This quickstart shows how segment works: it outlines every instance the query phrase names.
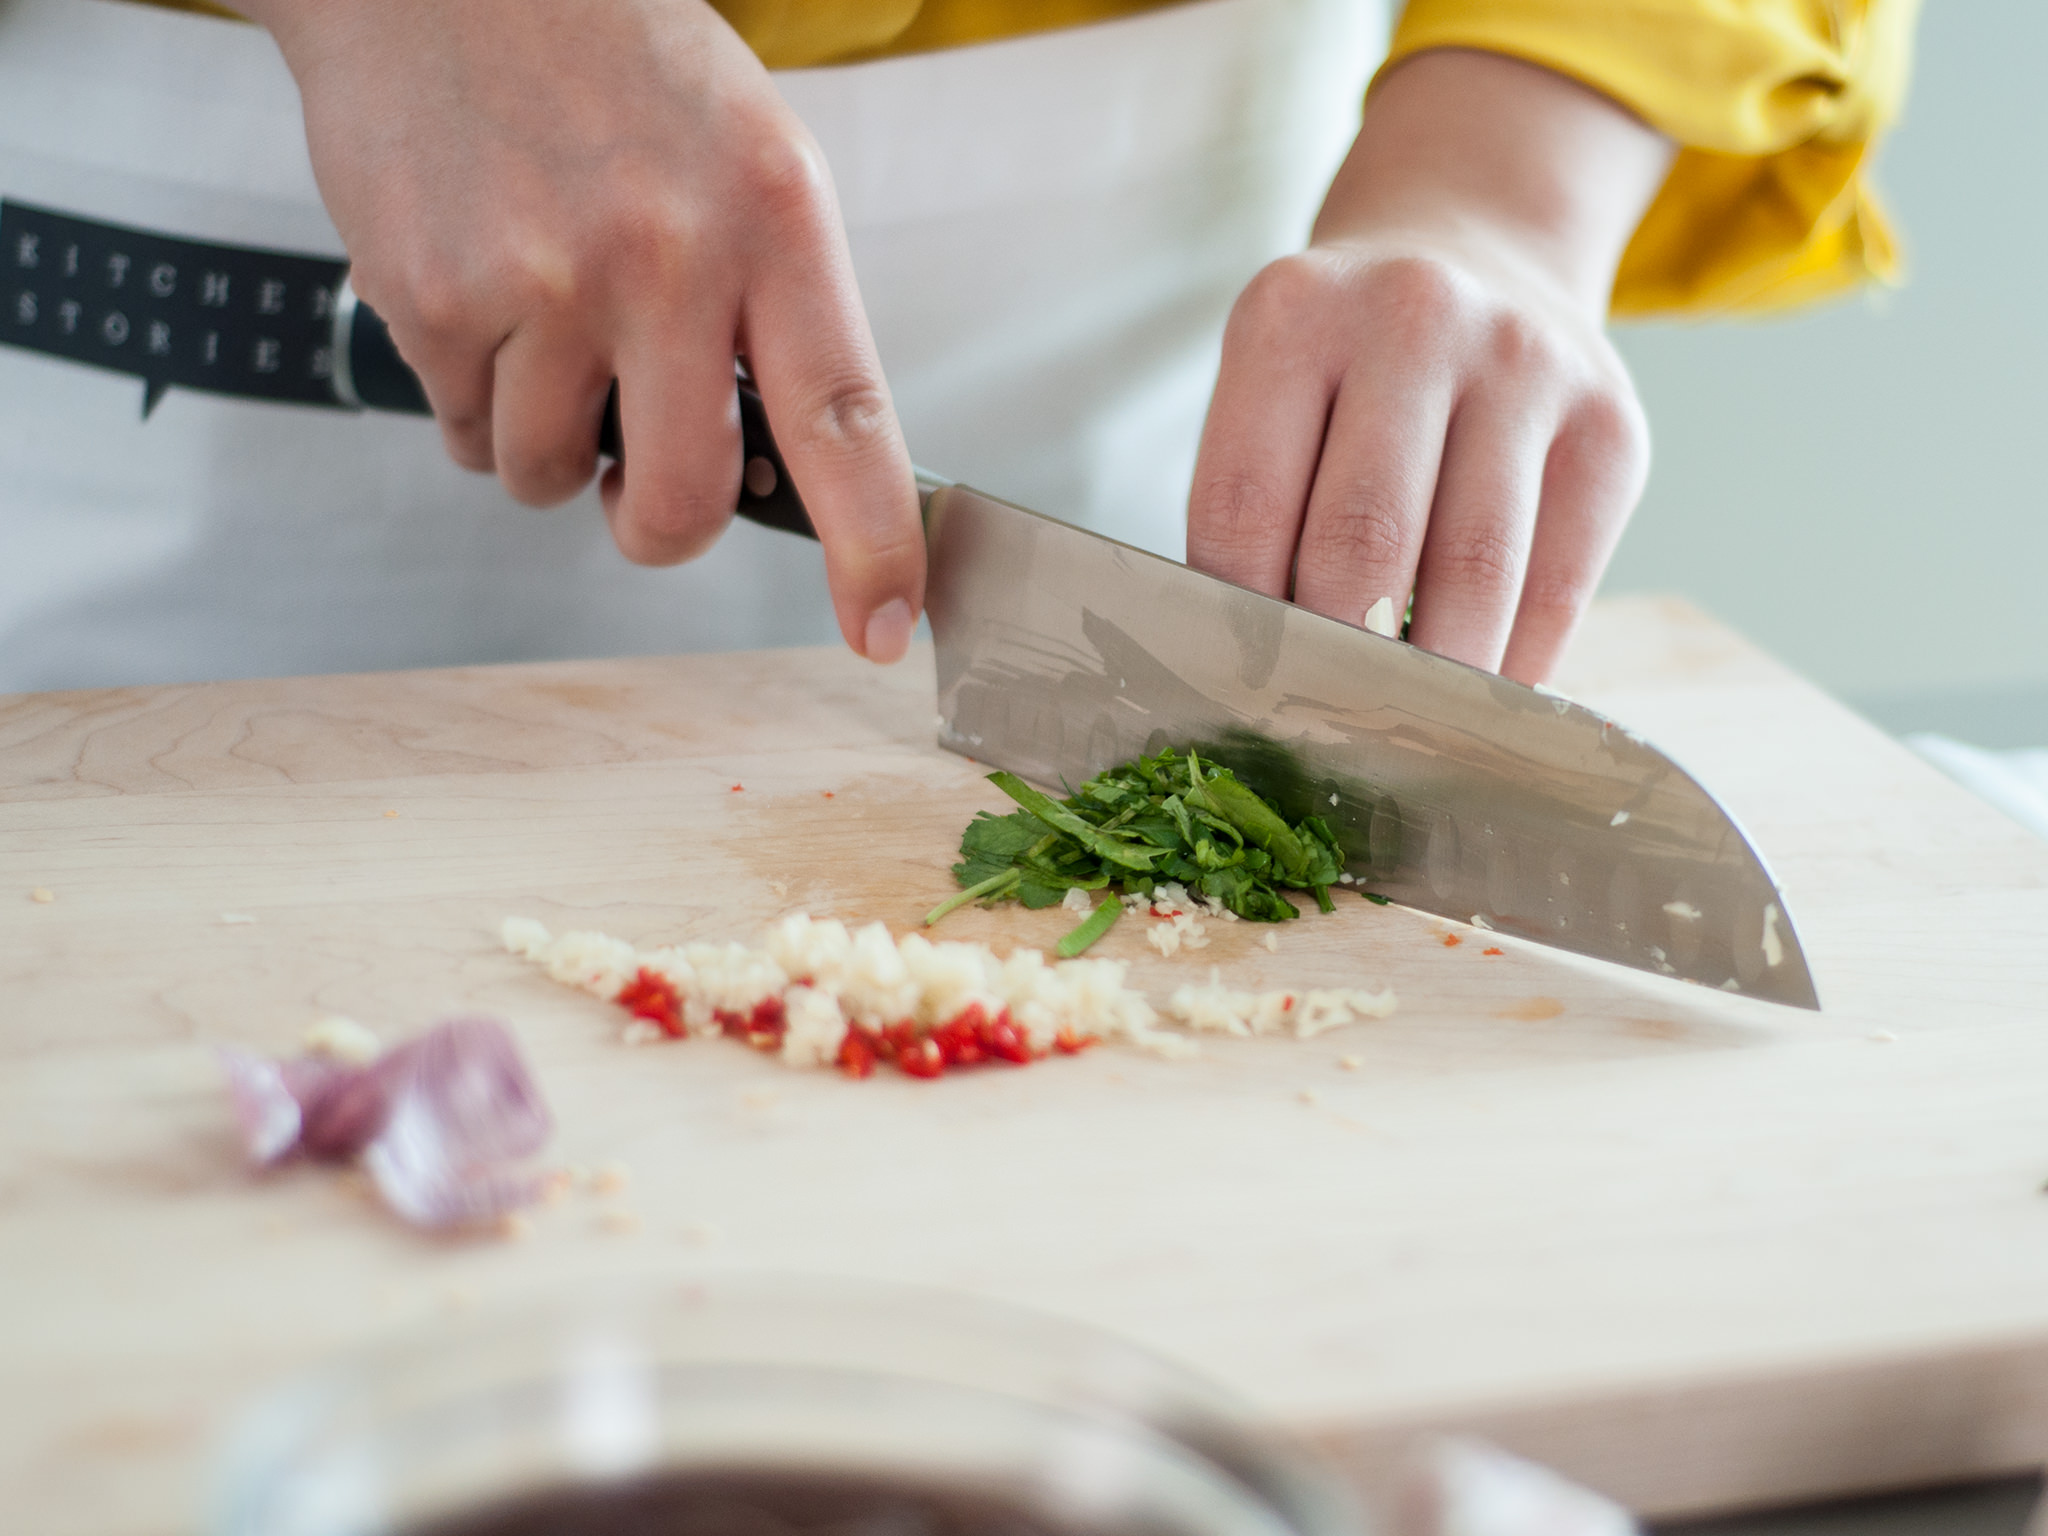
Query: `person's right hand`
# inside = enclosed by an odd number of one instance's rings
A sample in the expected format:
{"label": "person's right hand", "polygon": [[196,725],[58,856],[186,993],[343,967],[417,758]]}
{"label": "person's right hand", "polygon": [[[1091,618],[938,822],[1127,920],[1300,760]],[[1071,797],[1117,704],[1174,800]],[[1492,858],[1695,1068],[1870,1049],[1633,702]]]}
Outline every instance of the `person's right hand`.
{"label": "person's right hand", "polygon": [[496,472],[514,497],[539,506],[566,500],[591,479],[604,397],[616,377],[627,460],[605,472],[602,497],[617,546],[638,563],[671,564],[700,554],[720,533],[737,501],[741,467],[734,358],[748,359],[780,448],[823,542],[840,629],[850,647],[878,662],[901,656],[923,599],[924,543],[911,468],[860,303],[829,177],[817,147],[747,47],[703,0],[605,0],[569,7],[541,0],[252,0],[245,7],[274,34],[301,87],[314,172],[352,262],[355,290],[386,319],[401,353],[422,379],[453,458],[472,469]]}

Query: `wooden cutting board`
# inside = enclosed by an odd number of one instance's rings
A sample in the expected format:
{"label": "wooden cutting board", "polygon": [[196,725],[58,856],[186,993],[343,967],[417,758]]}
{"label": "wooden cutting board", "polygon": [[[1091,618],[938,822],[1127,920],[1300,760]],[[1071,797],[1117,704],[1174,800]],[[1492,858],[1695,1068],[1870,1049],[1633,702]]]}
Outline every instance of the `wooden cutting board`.
{"label": "wooden cutting board", "polygon": [[[1104,945],[1156,993],[1217,965],[1242,986],[1392,983],[1399,1015],[1311,1041],[1227,1042],[1182,1065],[1112,1051],[930,1083],[791,1072],[728,1041],[626,1048],[613,1009],[550,984],[494,942],[510,913],[652,941],[746,936],[790,908],[907,928],[949,885],[946,866],[971,811],[1005,804],[969,763],[934,748],[929,654],[882,673],[835,652],[803,651],[109,691],[0,700],[0,1528],[152,1536],[199,1526],[209,1445],[239,1399],[296,1368],[404,1330],[450,1328],[503,1298],[610,1277],[736,1266],[912,1278],[1023,1301],[1121,1330],[1238,1387],[1277,1419],[1316,1435],[1371,1487],[1419,1430],[1473,1428],[1654,1512],[1696,1510],[2021,1467],[2048,1447],[2048,849],[1716,624],[1679,603],[1610,602],[1589,620],[1565,687],[1657,740],[1726,799],[1784,878],[1827,1009],[1817,1017],[1486,939],[1445,947],[1449,923],[1357,902],[1286,927],[1269,955],[1248,925],[1213,926],[1210,948],[1164,961],[1127,922]],[[456,1010],[511,1020],[560,1120],[553,1157],[630,1167],[630,1185],[542,1210],[525,1240],[432,1241],[401,1229],[331,1171],[243,1174],[210,1044],[290,1051],[314,1018],[339,1012],[396,1038]],[[954,936],[1048,947],[1067,918],[1010,911],[949,919]]]}

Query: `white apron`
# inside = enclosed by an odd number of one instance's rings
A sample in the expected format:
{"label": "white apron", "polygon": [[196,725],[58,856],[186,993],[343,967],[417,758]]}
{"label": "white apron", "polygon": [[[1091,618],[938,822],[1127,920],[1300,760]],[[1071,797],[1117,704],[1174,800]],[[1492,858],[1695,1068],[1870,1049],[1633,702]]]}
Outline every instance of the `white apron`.
{"label": "white apron", "polygon": [[[839,187],[862,291],[911,451],[921,464],[1000,495],[1180,557],[1188,482],[1224,318],[1241,285],[1271,257],[1298,247],[1350,135],[1383,32],[1378,0],[1198,0],[1136,18],[910,58],[781,74],[777,84],[821,142]],[[833,641],[836,636],[817,547],[738,522],[706,557],[678,570],[644,571],[615,554],[592,492],[564,508],[534,513],[446,460],[431,422],[170,390],[145,421],[140,379],[0,345],[0,691]],[[0,198],[190,239],[340,257],[306,157],[296,86],[259,29],[109,0],[0,0]],[[37,274],[0,250],[0,336]]]}

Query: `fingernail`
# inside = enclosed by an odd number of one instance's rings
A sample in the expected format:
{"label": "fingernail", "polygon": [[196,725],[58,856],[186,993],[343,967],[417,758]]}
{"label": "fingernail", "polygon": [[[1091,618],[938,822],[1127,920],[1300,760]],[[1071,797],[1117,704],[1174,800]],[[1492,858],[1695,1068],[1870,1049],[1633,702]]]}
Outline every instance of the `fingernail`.
{"label": "fingernail", "polygon": [[870,615],[864,632],[864,653],[867,659],[878,664],[891,664],[900,659],[907,651],[915,619],[906,601],[898,597],[881,606]]}

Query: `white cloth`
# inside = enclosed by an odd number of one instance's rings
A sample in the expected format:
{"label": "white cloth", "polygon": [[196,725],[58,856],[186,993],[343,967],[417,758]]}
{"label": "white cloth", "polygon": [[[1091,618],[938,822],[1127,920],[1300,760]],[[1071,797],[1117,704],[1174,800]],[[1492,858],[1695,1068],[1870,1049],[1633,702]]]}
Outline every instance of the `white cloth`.
{"label": "white cloth", "polygon": [[1538,1465],[1515,1457],[1484,1441],[1466,1437],[1442,1438],[1422,1446],[1410,1465],[1398,1493],[1395,1536],[1639,1536],[1640,1528],[1623,1507]]}
{"label": "white cloth", "polygon": [[1924,733],[1905,737],[1906,745],[1967,788],[2043,838],[2048,838],[2048,749],[1995,751],[1975,747],[1938,734]]}
{"label": "white cloth", "polygon": [[[913,456],[936,471],[1175,556],[1181,554],[1184,498],[1224,317],[1237,290],[1267,260],[1299,244],[1354,125],[1384,24],[1377,0],[1198,0],[1126,20],[939,53],[779,76],[779,86],[822,143],[844,205],[857,273]],[[432,424],[172,391],[145,423],[138,380],[0,346],[0,690],[820,642],[836,636],[816,547],[738,523],[702,561],[674,571],[641,571],[614,553],[592,495],[550,513],[533,513],[446,461]],[[267,36],[255,28],[106,0],[0,0],[0,196],[189,238],[341,256],[309,170],[295,87]]]}

